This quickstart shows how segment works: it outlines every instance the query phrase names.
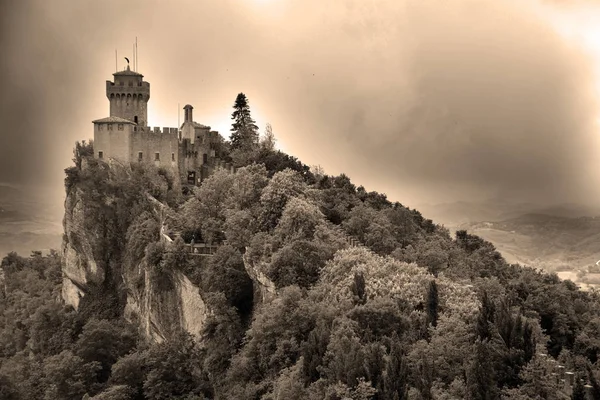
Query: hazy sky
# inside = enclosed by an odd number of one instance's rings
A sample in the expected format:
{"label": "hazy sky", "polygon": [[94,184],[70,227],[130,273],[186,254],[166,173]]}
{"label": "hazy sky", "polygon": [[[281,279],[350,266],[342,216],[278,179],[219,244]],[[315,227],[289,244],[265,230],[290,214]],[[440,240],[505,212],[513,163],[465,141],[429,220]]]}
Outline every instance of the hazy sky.
{"label": "hazy sky", "polygon": [[138,36],[139,70],[151,84],[150,126],[177,126],[177,105],[193,104],[195,120],[228,134],[231,107],[238,92],[247,93],[254,116],[261,128],[270,121],[281,148],[309,165],[320,164],[331,174],[345,172],[357,183],[407,204],[496,197],[517,201],[600,201],[600,104],[600,12],[592,1],[492,0],[379,0],[269,0],[169,1],[23,0],[0,3],[2,62],[0,157],[0,182],[19,182],[62,187],[63,169],[69,165],[74,141],[93,137],[92,120],[109,115],[104,83],[115,70],[115,48],[119,52],[118,67],[122,70]]}

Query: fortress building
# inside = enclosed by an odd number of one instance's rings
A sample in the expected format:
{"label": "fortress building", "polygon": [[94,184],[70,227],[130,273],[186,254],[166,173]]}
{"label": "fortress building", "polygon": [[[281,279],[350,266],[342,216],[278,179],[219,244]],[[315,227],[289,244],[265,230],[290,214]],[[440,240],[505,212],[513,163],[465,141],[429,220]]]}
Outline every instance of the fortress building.
{"label": "fortress building", "polygon": [[231,165],[224,162],[220,149],[223,138],[215,131],[211,131],[210,127],[193,121],[193,107],[189,105],[184,106],[184,123],[178,128],[148,127],[147,107],[150,96],[150,83],[143,80],[143,74],[131,71],[129,65],[125,70],[114,73],[114,81],[106,81],[106,93],[110,106],[110,116],[102,119],[94,120],[94,154],[97,159],[112,159],[127,163],[134,162],[149,162],[161,167],[171,168],[180,177],[183,185],[198,185],[217,168],[222,167],[232,169]]}

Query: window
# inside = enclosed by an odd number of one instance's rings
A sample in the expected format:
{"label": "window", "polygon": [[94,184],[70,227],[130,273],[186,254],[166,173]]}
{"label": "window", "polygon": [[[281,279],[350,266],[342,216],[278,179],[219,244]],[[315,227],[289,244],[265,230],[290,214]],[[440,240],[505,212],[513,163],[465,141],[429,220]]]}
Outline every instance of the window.
{"label": "window", "polygon": [[155,161],[160,161],[160,156],[158,152],[156,152],[155,155]]}
{"label": "window", "polygon": [[104,130],[104,126],[103,124],[99,124],[98,126],[98,130],[100,131]]}
{"label": "window", "polygon": [[134,121],[137,125],[138,121],[138,116],[134,116]]}
{"label": "window", "polygon": [[124,129],[124,128],[123,124],[118,124],[118,130],[121,131]]}
{"label": "window", "polygon": [[174,163],[175,159],[175,153],[172,153],[171,161],[173,161]]}
{"label": "window", "polygon": [[98,153],[98,157],[99,159],[103,159],[103,151],[99,151]]}
{"label": "window", "polygon": [[113,128],[113,124],[107,124],[108,130],[111,130],[112,132]]}
{"label": "window", "polygon": [[188,171],[187,177],[188,179],[188,184],[192,185],[195,184],[196,179],[196,175],[195,171]]}
{"label": "window", "polygon": [[140,152],[138,152],[138,161],[142,161],[143,159],[143,154],[140,150]]}
{"label": "window", "polygon": [[203,163],[207,163],[208,161],[208,154],[204,153],[206,154],[203,154]]}

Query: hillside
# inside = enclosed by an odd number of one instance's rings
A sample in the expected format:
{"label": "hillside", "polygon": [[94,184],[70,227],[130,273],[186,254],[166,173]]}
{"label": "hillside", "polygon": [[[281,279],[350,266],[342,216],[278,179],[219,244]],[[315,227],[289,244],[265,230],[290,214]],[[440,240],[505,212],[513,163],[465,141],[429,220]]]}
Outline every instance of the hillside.
{"label": "hillside", "polygon": [[585,277],[586,273],[595,273],[596,263],[600,258],[600,217],[581,217],[573,218],[542,214],[526,214],[519,217],[496,222],[483,222],[467,224],[463,226],[478,235],[493,243],[507,260],[535,266],[560,273],[572,271],[580,277],[573,279],[578,283],[590,283]]}
{"label": "hillside", "polygon": [[315,172],[291,156],[259,144],[245,149],[235,174],[220,169],[186,196],[169,170],[138,163],[127,165],[93,159],[91,145],[77,145],[74,167],[67,169],[63,253],[25,258],[12,254],[3,259],[1,305],[6,311],[0,324],[0,397],[10,399],[48,398],[59,399],[355,399],[566,399],[589,383],[591,393],[600,394],[597,367],[600,312],[598,297],[544,272],[507,263],[490,242],[462,230],[453,234],[416,211],[352,183],[346,175],[330,176]]}

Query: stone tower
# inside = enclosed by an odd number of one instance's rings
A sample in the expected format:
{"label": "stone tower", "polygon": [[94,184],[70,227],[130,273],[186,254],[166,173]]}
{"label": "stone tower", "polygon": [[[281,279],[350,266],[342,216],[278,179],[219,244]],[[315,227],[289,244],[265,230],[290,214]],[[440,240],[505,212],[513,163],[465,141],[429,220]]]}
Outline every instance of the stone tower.
{"label": "stone tower", "polygon": [[143,81],[143,75],[133,71],[128,66],[125,70],[114,73],[114,82],[106,81],[106,94],[110,103],[110,117],[116,117],[126,119],[137,124],[139,126],[147,126],[147,106],[150,96],[150,83]]}

